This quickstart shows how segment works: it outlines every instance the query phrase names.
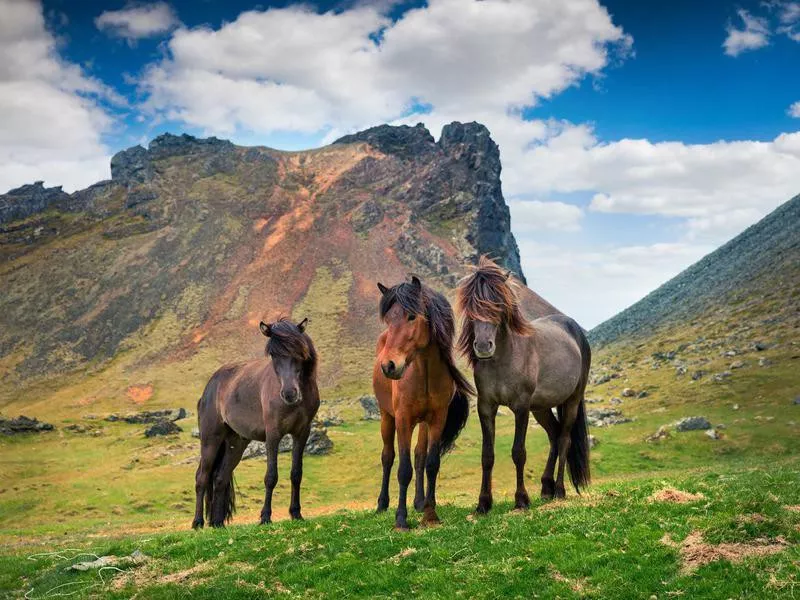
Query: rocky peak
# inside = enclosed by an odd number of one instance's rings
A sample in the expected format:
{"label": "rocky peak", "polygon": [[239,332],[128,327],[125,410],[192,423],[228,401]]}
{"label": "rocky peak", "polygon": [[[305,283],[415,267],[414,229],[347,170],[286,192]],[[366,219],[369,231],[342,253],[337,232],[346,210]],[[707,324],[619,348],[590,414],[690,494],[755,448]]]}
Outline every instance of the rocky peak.
{"label": "rocky peak", "polygon": [[446,153],[456,158],[460,158],[466,155],[472,164],[473,168],[479,168],[488,161],[490,169],[499,171],[500,163],[500,155],[498,146],[491,137],[489,130],[483,125],[475,122],[467,123],[453,122],[444,126],[440,140],[439,145]]}
{"label": "rocky peak", "polygon": [[396,126],[384,125],[373,127],[357,133],[345,136],[336,140],[333,144],[344,144],[362,142],[366,142],[383,153],[397,156],[405,160],[412,160],[436,151],[436,144],[432,135],[421,122],[412,127],[405,125]]}
{"label": "rocky peak", "polygon": [[42,180],[31,184],[27,184],[15,189],[11,190],[6,194],[0,196],[0,223],[6,223],[14,220],[26,218],[36,213],[41,212],[56,205],[68,202],[70,198],[69,194],[63,191],[61,186],[46,188]]}
{"label": "rocky peak", "polygon": [[150,143],[148,149],[138,145],[119,152],[112,157],[111,162],[112,180],[130,186],[144,183],[152,179],[155,173],[154,162],[160,160],[177,156],[226,154],[231,153],[235,150],[235,146],[232,142],[214,137],[206,138],[197,138],[188,134],[176,135],[168,133],[164,133],[153,139]]}

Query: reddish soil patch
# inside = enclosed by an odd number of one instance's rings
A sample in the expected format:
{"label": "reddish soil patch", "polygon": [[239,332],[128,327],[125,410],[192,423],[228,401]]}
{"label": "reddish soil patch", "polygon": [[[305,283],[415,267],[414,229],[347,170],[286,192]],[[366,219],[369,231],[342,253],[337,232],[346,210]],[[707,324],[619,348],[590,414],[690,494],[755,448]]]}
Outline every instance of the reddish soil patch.
{"label": "reddish soil patch", "polygon": [[665,545],[678,549],[682,564],[682,573],[687,574],[706,564],[720,560],[726,560],[732,563],[740,562],[746,558],[756,556],[767,556],[781,551],[787,547],[788,543],[781,537],[771,541],[763,538],[756,539],[751,542],[741,543],[724,543],[715,545],[704,542],[700,531],[693,531],[679,544],[673,541],[668,533],[660,540]]}
{"label": "reddish soil patch", "polygon": [[127,398],[136,404],[142,404],[149,400],[152,396],[154,391],[152,384],[142,384],[138,385],[132,385],[127,388]]}
{"label": "reddish soil patch", "polygon": [[706,497],[701,493],[694,494],[689,492],[678,490],[674,488],[665,488],[655,493],[649,498],[651,502],[665,502],[682,504],[701,500]]}

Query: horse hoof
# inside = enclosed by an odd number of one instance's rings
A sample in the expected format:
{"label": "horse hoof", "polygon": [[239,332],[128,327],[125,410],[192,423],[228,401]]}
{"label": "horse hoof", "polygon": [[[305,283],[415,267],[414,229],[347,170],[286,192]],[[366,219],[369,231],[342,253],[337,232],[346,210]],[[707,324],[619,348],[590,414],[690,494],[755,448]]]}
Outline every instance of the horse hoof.
{"label": "horse hoof", "polygon": [[480,503],[479,503],[475,510],[476,515],[477,514],[482,515],[488,514],[491,509],[491,505],[487,505]]}
{"label": "horse hoof", "polygon": [[401,532],[406,532],[410,531],[410,528],[406,525],[399,525],[395,524],[394,531]]}
{"label": "horse hoof", "polygon": [[517,494],[515,498],[515,509],[521,510],[525,510],[529,509],[530,505],[530,500],[528,494],[524,493],[525,494]]}
{"label": "horse hoof", "polygon": [[414,508],[416,512],[422,512],[424,508],[424,499],[419,499],[421,500],[415,500],[414,503]]}
{"label": "horse hoof", "polygon": [[294,520],[296,520],[303,521],[304,519],[301,514],[297,513],[299,514],[293,515],[291,515],[291,519]]}
{"label": "horse hoof", "polygon": [[260,525],[269,525],[271,522],[271,518],[261,518],[260,523]]}
{"label": "horse hoof", "polygon": [[555,492],[554,495],[555,499],[565,499],[566,495],[565,488],[563,487],[556,486]]}
{"label": "horse hoof", "polygon": [[545,491],[543,489],[540,496],[543,501],[549,501],[553,499],[554,495],[553,491],[549,490]]}
{"label": "horse hoof", "polygon": [[198,521],[194,521],[192,524],[192,529],[195,530],[202,529],[204,526],[204,521],[200,520]]}

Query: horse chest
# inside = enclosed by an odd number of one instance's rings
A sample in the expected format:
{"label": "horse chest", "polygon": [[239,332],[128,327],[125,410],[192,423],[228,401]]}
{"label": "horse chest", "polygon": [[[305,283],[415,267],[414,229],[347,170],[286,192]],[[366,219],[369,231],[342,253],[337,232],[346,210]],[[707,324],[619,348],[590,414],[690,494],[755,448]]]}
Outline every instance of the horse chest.
{"label": "horse chest", "polygon": [[501,373],[488,369],[483,371],[476,369],[475,378],[478,391],[479,399],[485,399],[497,404],[508,406],[512,408],[519,404],[527,404],[533,391],[530,381],[513,373],[505,372]]}

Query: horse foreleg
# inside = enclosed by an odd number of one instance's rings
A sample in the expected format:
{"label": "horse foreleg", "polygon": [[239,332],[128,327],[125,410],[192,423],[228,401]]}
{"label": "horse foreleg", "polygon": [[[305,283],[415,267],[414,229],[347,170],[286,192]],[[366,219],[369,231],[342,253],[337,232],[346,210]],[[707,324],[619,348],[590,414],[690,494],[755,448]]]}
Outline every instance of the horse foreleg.
{"label": "horse foreleg", "polygon": [[537,421],[543,428],[548,436],[550,448],[546,465],[541,478],[541,498],[548,500],[554,498],[555,488],[555,481],[554,476],[556,463],[558,455],[559,424],[550,409],[538,409],[533,411],[534,416]]}
{"label": "horse foreleg", "polygon": [[440,467],[441,445],[441,438],[447,414],[447,408],[438,415],[434,422],[429,425],[429,441],[427,449],[426,470],[428,487],[423,507],[424,513],[422,523],[429,525],[439,524],[440,520],[436,512],[436,486],[437,478]]}
{"label": "horse foreleg", "polygon": [[567,463],[567,458],[571,443],[571,431],[576,419],[578,410],[579,402],[569,401],[562,406],[564,407],[561,413],[560,433],[558,439],[558,469],[555,487],[555,498],[561,499],[566,497],[564,482],[564,474]]}
{"label": "horse foreleg", "polygon": [[425,501],[425,480],[426,464],[428,453],[428,425],[425,423],[420,423],[418,433],[417,443],[415,447],[415,464],[414,466],[416,478],[416,483],[414,505],[415,511],[422,512]]}
{"label": "horse foreleg", "polygon": [[479,397],[478,404],[478,410],[482,433],[482,481],[478,504],[476,510],[477,513],[484,514],[490,510],[493,502],[492,497],[492,471],[494,463],[495,422],[498,406],[495,404],[482,402]]}
{"label": "horse foreleg", "polygon": [[381,434],[383,442],[383,448],[381,456],[381,461],[383,469],[382,483],[377,505],[377,512],[382,512],[388,509],[389,501],[389,481],[393,464],[395,457],[394,440],[395,434],[395,418],[382,410],[381,415]]}
{"label": "horse foreleg", "polygon": [[516,468],[516,479],[515,508],[520,509],[527,509],[530,505],[530,500],[524,484],[524,468],[526,461],[526,440],[527,428],[529,420],[529,413],[527,408],[515,412],[515,431],[514,440],[512,448],[512,459]]}
{"label": "horse foreleg", "polygon": [[267,524],[271,522],[272,508],[272,498],[274,489],[278,481],[278,448],[280,441],[280,435],[268,435],[265,443],[266,449],[267,469],[264,480],[265,484],[265,501],[261,512],[260,521],[261,524]]}
{"label": "horse foreleg", "polygon": [[303,473],[303,459],[304,451],[310,432],[310,428],[298,435],[293,435],[292,464],[290,476],[291,484],[291,498],[289,511],[290,515],[293,520],[302,520],[300,501],[300,489]]}
{"label": "horse foreleg", "polygon": [[407,491],[413,475],[410,452],[411,440],[413,428],[409,417],[397,415],[396,421],[399,455],[400,459],[398,471],[398,480],[399,486],[398,505],[396,513],[396,517],[395,528],[399,530],[406,530],[409,528],[407,522]]}

